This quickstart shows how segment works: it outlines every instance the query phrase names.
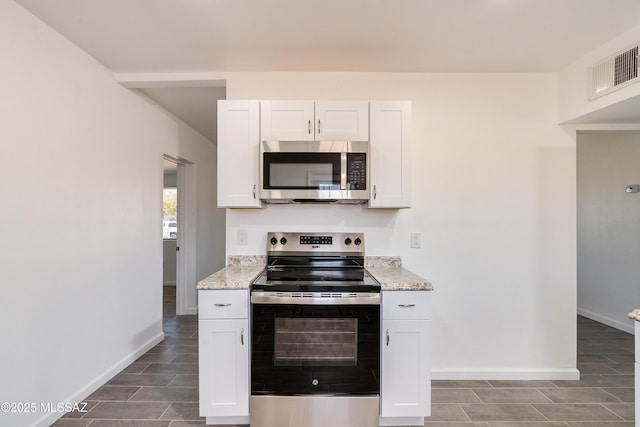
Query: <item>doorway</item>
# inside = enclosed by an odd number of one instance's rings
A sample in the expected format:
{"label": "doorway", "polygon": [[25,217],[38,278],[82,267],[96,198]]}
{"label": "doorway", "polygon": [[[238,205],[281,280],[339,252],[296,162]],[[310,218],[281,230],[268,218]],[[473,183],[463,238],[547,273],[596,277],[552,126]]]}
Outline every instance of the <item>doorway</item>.
{"label": "doorway", "polygon": [[163,317],[168,317],[175,316],[177,311],[177,261],[178,215],[178,181],[177,177],[178,169],[178,163],[165,157],[163,161],[163,197],[162,210],[163,218],[162,222],[163,256],[162,262],[163,268],[162,292],[163,300]]}
{"label": "doorway", "polygon": [[640,213],[640,193],[636,189],[640,184],[640,131],[578,131],[577,136],[577,280],[577,298],[578,314],[593,320],[629,333],[633,333],[633,323],[626,315],[637,307],[640,296],[640,288],[637,284],[640,276],[640,265],[637,261],[640,256],[638,211]]}
{"label": "doorway", "polygon": [[[175,226],[169,224],[168,229],[169,241],[173,232],[175,236],[175,248],[172,255],[166,257],[171,262],[175,256],[175,315],[197,314],[197,307],[195,287],[196,279],[196,259],[197,255],[196,240],[196,165],[182,158],[165,155],[163,164],[168,168],[175,168],[174,178],[168,178],[167,182],[173,183],[176,190],[176,216]],[[166,241],[163,237],[163,246]]]}

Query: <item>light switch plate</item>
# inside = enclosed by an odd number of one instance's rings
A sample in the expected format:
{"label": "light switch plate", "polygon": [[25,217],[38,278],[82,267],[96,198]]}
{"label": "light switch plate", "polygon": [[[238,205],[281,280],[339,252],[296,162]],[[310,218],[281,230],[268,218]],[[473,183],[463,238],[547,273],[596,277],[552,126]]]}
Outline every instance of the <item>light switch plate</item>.
{"label": "light switch plate", "polygon": [[247,245],[248,243],[248,231],[245,229],[239,229],[237,232],[237,244],[240,245]]}
{"label": "light switch plate", "polygon": [[411,248],[420,248],[421,246],[421,237],[420,233],[411,233]]}

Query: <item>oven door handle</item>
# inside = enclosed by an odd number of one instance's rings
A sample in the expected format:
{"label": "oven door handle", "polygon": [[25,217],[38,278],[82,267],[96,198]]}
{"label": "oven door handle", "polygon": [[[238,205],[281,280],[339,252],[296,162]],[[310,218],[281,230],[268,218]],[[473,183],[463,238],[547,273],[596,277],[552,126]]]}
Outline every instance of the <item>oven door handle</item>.
{"label": "oven door handle", "polygon": [[251,293],[251,304],[257,304],[284,305],[284,304],[307,305],[380,305],[381,300],[380,293],[346,293],[324,292],[283,292],[255,291]]}

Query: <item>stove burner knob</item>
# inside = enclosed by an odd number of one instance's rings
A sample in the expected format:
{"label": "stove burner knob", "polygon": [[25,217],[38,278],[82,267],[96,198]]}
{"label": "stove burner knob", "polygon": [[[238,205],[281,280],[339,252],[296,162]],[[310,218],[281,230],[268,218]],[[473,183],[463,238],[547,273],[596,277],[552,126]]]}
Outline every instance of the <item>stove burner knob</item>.
{"label": "stove burner knob", "polygon": [[284,245],[287,243],[287,239],[284,237],[283,236],[280,240],[280,242],[283,246]]}
{"label": "stove burner knob", "polygon": [[271,245],[276,245],[278,241],[277,240],[275,237],[272,237],[270,240]]}
{"label": "stove burner knob", "polygon": [[354,242],[356,246],[359,246],[362,242],[360,238],[356,238]]}
{"label": "stove burner knob", "polygon": [[315,377],[312,381],[312,385],[315,386],[317,386],[319,383],[318,379],[315,379]]}
{"label": "stove burner knob", "polygon": [[352,242],[352,240],[351,239],[347,237],[344,242],[347,246],[351,244]]}

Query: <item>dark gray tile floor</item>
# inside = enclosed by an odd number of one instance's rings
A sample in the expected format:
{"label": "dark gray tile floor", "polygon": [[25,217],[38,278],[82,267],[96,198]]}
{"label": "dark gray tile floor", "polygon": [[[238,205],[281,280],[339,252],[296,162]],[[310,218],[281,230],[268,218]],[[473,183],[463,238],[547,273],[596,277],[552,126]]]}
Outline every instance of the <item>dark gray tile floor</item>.
{"label": "dark gray tile floor", "polygon": [[464,426],[487,427],[588,427],[634,427],[634,379],[633,375],[634,359],[634,336],[604,325],[578,315],[578,350],[577,359],[582,378],[578,381],[432,381],[432,417],[425,419],[425,427],[460,427]]}
{"label": "dark gray tile floor", "polygon": [[[578,367],[582,374],[580,381],[432,381],[432,417],[425,419],[425,427],[634,427],[633,336],[582,317],[578,316]],[[88,412],[67,414],[53,425],[58,426],[123,427],[188,427],[204,425],[204,419],[198,416],[197,316],[175,316],[175,288],[165,287],[164,326],[165,340],[145,354],[86,399]]]}

